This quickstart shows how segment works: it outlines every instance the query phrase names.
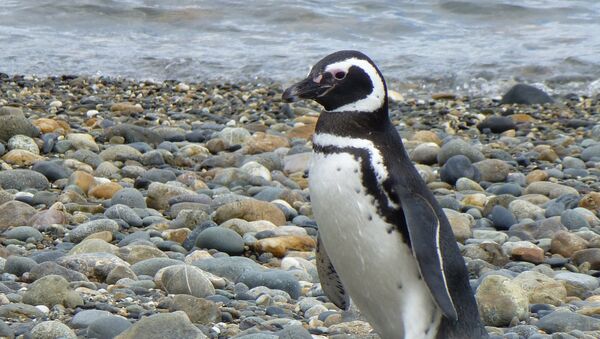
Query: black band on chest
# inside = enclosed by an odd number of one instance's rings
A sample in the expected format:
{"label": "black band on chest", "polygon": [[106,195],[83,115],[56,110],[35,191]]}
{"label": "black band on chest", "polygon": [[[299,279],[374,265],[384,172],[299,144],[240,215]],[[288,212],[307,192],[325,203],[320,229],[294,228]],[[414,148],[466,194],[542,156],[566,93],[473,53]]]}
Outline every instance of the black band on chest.
{"label": "black band on chest", "polygon": [[[365,189],[366,194],[372,197],[371,203],[376,206],[378,213],[388,223],[396,226],[403,236],[404,240],[410,244],[409,238],[402,209],[391,208],[389,199],[392,195],[385,192],[385,184],[379,185],[373,164],[372,163],[373,160],[369,151],[365,149],[354,147],[342,147],[326,145],[313,144],[314,153],[331,154],[342,154],[344,153],[352,155],[360,164],[361,174],[361,182]],[[400,201],[391,201],[399,205]]]}

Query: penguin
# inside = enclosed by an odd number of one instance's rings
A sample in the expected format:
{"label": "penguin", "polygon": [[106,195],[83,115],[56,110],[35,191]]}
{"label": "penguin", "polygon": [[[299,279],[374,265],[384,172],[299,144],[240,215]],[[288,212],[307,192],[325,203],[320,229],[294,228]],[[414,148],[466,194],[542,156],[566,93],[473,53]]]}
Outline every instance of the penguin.
{"label": "penguin", "polygon": [[316,253],[318,271],[323,290],[332,302],[342,309],[347,309],[351,300],[383,339],[453,339],[488,338],[488,333],[480,319],[476,302],[469,282],[467,269],[446,216],[432,193],[427,187],[406,153],[401,138],[389,118],[386,82],[380,71],[370,58],[358,51],[344,50],[328,55],[313,66],[307,78],[286,89],[282,96],[283,101],[292,102],[311,98],[323,107],[312,139],[313,155],[309,169],[309,192],[314,216],[319,230]]}

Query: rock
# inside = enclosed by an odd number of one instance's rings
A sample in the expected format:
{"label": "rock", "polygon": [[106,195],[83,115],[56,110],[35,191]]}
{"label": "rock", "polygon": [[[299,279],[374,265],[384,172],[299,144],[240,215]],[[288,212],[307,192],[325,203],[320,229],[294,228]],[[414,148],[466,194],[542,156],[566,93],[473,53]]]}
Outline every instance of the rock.
{"label": "rock", "polygon": [[0,205],[1,205],[9,201],[14,200],[15,197],[14,194],[12,194],[0,188]]}
{"label": "rock", "polygon": [[109,284],[115,284],[121,279],[125,279],[138,280],[137,276],[130,267],[124,266],[116,266],[109,272],[106,278],[106,283]]}
{"label": "rock", "polygon": [[357,320],[353,320],[355,321],[344,322],[334,325],[329,328],[330,333],[346,333],[349,337],[364,338],[369,338],[373,330],[369,323],[365,321]]}
{"label": "rock", "polygon": [[30,336],[33,339],[53,339],[57,338],[66,339],[76,339],[77,335],[66,325],[58,321],[45,321],[36,325],[31,329]]}
{"label": "rock", "polygon": [[53,261],[47,261],[38,264],[32,267],[30,271],[30,278],[34,281],[39,279],[45,276],[52,275],[56,275],[60,276],[64,278],[69,282],[76,281],[88,281],[87,277],[83,274],[78,272],[59,265]]}
{"label": "rock", "polygon": [[93,253],[102,252],[116,254],[118,249],[115,245],[110,244],[103,240],[99,239],[89,239],[87,238],[82,241],[73,247],[69,252],[70,255],[73,255],[85,253]]}
{"label": "rock", "polygon": [[500,205],[497,205],[492,208],[492,211],[490,217],[493,222],[496,229],[499,230],[507,230],[513,225],[517,223],[517,220],[513,214],[509,210],[504,207]]}
{"label": "rock", "polygon": [[40,154],[39,149],[37,145],[34,140],[30,137],[22,135],[15,135],[9,139],[7,145],[9,150],[25,150],[33,154],[38,155]]}
{"label": "rock", "polygon": [[525,200],[516,199],[509,203],[508,209],[517,219],[519,221],[527,218],[532,219],[539,219],[543,218],[544,214],[544,209]]}
{"label": "rock", "polygon": [[463,213],[456,212],[456,211],[444,208],[443,210],[452,228],[454,234],[457,241],[463,242],[472,236],[472,232],[471,228],[474,223],[473,217],[467,214]]}
{"label": "rock", "polygon": [[268,181],[271,181],[271,176],[270,172],[267,168],[260,164],[254,161],[250,161],[250,162],[245,163],[240,169],[248,174],[252,176],[255,176],[263,178]]}
{"label": "rock", "polygon": [[236,218],[243,219],[247,221],[267,220],[276,225],[284,225],[286,221],[284,213],[272,203],[262,201],[253,199],[246,199],[243,200],[232,202],[219,207],[215,212],[214,221],[220,224],[221,223],[230,219]]}
{"label": "rock", "polygon": [[132,188],[123,188],[114,194],[111,199],[111,206],[115,205],[120,204],[128,206],[132,208],[147,208],[146,202],[144,197],[141,192],[136,189]]}
{"label": "rock", "polygon": [[537,322],[536,326],[540,329],[548,333],[567,332],[578,330],[579,331],[595,331],[600,330],[600,319],[566,311],[555,311],[543,317]]}
{"label": "rock", "polygon": [[10,227],[28,225],[28,222],[33,215],[38,211],[34,208],[25,203],[16,200],[14,201],[9,201],[1,205],[0,206],[0,231],[6,230]]}
{"label": "rock", "polygon": [[478,150],[461,139],[452,139],[444,144],[441,148],[437,159],[439,164],[441,165],[445,164],[447,160],[454,156],[458,155],[462,155],[467,157],[471,162],[477,162],[485,159],[484,155]]}
{"label": "rock", "polygon": [[78,243],[86,237],[94,233],[105,231],[115,232],[119,230],[119,225],[115,221],[108,219],[99,219],[97,220],[93,220],[79,225],[69,233],[69,238],[71,242]]}
{"label": "rock", "polygon": [[476,239],[489,240],[501,245],[502,244],[508,240],[508,236],[507,234],[503,232],[494,231],[488,230],[476,229],[474,230],[473,231],[473,238]]}
{"label": "rock", "polygon": [[28,290],[23,295],[23,302],[32,305],[45,305],[52,308],[54,305],[61,304],[67,307],[74,307],[79,305],[83,305],[83,300],[76,292],[69,290],[69,282],[64,278],[57,275],[47,275],[30,284]]}
{"label": "rock", "polygon": [[572,256],[576,252],[587,248],[588,242],[584,239],[577,235],[573,233],[562,231],[556,232],[552,239],[550,251],[553,253],[562,255],[563,257],[568,258]]}
{"label": "rock", "polygon": [[150,144],[157,145],[161,143],[163,139],[159,134],[150,129],[135,125],[126,123],[114,126],[108,129],[105,133],[107,140],[115,136],[119,136],[124,138],[125,142],[129,144],[139,142],[144,142]]}
{"label": "rock", "polygon": [[516,84],[504,94],[501,101],[502,104],[523,104],[527,105],[538,104],[552,103],[554,100],[543,91],[535,87],[529,85],[523,84]]}
{"label": "rock", "polygon": [[195,192],[185,188],[170,185],[157,182],[152,182],[148,188],[148,193],[146,201],[149,207],[159,210],[165,210],[169,208],[169,201],[170,199],[179,195],[188,195],[195,194]]}
{"label": "rock", "polygon": [[272,254],[277,257],[284,257],[290,250],[303,251],[310,251],[316,247],[316,242],[311,236],[297,236],[291,235],[289,236],[283,236],[261,239],[254,244],[254,249],[259,252],[267,252]]}
{"label": "rock", "polygon": [[14,255],[10,255],[6,260],[4,264],[4,272],[10,273],[15,275],[19,277],[25,273],[30,271],[33,267],[37,265],[35,261],[31,259],[26,257],[22,257]]}
{"label": "rock", "polygon": [[584,263],[589,263],[591,269],[596,270],[600,269],[600,248],[591,248],[587,249],[580,250],[574,253],[571,258],[574,264],[578,266]]}
{"label": "rock", "polygon": [[83,274],[89,278],[98,281],[104,281],[111,270],[118,266],[128,266],[129,264],[113,254],[100,252],[98,253],[91,253],[73,254],[59,258],[56,262],[60,265]]}
{"label": "rock", "polygon": [[42,242],[43,236],[39,231],[32,227],[28,226],[19,226],[11,229],[7,231],[3,234],[5,238],[11,239],[15,239],[25,241],[30,238],[35,240],[37,242]]}
{"label": "rock", "polygon": [[181,229],[172,229],[163,231],[161,235],[165,240],[169,240],[174,241],[180,244],[183,244],[186,239],[188,238],[192,231],[188,228],[183,228]]}
{"label": "rock", "polygon": [[64,166],[61,162],[55,161],[38,161],[33,165],[31,169],[44,175],[48,180],[53,182],[60,179],[67,178],[71,175],[71,171]]}
{"label": "rock", "polygon": [[456,181],[455,186],[457,191],[477,191],[482,192],[484,191],[482,187],[476,182],[472,180],[465,177],[461,177]]}
{"label": "rock", "polygon": [[307,123],[304,125],[297,125],[295,126],[287,132],[287,137],[290,139],[299,138],[307,140],[310,140],[315,131],[316,123]]}
{"label": "rock", "polygon": [[143,112],[143,109],[141,105],[128,102],[119,102],[111,105],[110,110],[113,112],[121,114],[130,115]]}
{"label": "rock", "polygon": [[48,179],[43,174],[27,169],[16,169],[12,170],[6,170],[0,171],[0,187],[7,189],[14,189],[20,191],[30,188],[38,190],[46,190],[49,186]]}
{"label": "rock", "polygon": [[568,296],[575,296],[579,297],[583,299],[593,290],[599,287],[600,285],[599,279],[585,274],[570,272],[559,272],[554,277],[555,280],[563,282],[566,288]]}
{"label": "rock", "polygon": [[29,317],[30,318],[41,318],[47,315],[34,306],[21,303],[13,303],[0,306],[0,317],[9,318]]}
{"label": "rock", "polygon": [[233,145],[243,144],[245,141],[251,137],[250,133],[246,129],[242,128],[238,128],[226,127],[218,133],[218,137],[226,141],[228,144]]}
{"label": "rock", "polygon": [[219,322],[221,318],[221,313],[219,308],[215,302],[206,299],[194,297],[190,295],[179,294],[174,296],[172,302],[169,306],[169,311],[184,311],[189,317],[191,322],[207,325]]}
{"label": "rock", "polygon": [[528,241],[516,241],[514,242],[507,242],[502,245],[503,251],[508,255],[514,260],[531,262],[537,264],[543,262],[544,258],[544,250],[532,243]]}
{"label": "rock", "polygon": [[201,232],[196,241],[196,246],[200,248],[214,249],[233,255],[239,255],[243,253],[244,249],[244,242],[241,236],[233,230],[221,227],[211,227]]}
{"label": "rock", "polygon": [[113,182],[108,182],[106,183],[98,184],[89,189],[88,196],[98,199],[111,199],[117,192],[124,188],[120,184]]}
{"label": "rock", "polygon": [[235,219],[230,219],[220,225],[220,227],[226,228],[230,229],[243,236],[245,234],[251,232],[255,232],[253,233],[269,230],[274,230],[278,228],[272,223],[268,221],[259,221],[249,222],[242,219],[233,218]]}
{"label": "rock", "polygon": [[141,161],[142,155],[139,151],[132,147],[127,145],[111,145],[110,147],[104,150],[99,154],[101,158],[105,161],[126,161],[128,160]]}
{"label": "rock", "polygon": [[595,212],[597,215],[599,211],[600,213],[600,193],[596,192],[591,192],[584,195],[579,202],[579,206]]}
{"label": "rock", "polygon": [[198,267],[205,271],[209,272],[218,276],[223,277],[232,281],[238,282],[241,275],[250,271],[261,271],[265,269],[261,265],[246,257],[219,257],[217,258],[209,258],[193,262],[193,265]]}
{"label": "rock", "polygon": [[9,327],[4,321],[0,321],[0,337],[9,339],[13,339],[15,336],[14,330]]}
{"label": "rock", "polygon": [[8,152],[1,158],[7,163],[16,166],[30,166],[36,162],[44,159],[44,157],[37,155],[26,150],[16,149]]}
{"label": "rock", "polygon": [[550,197],[551,199],[561,197],[559,196],[570,194],[579,195],[576,189],[571,187],[551,182],[541,181],[537,181],[529,184],[525,189],[524,194],[541,194]]}
{"label": "rock", "polygon": [[105,217],[115,220],[116,219],[120,219],[127,223],[130,227],[141,227],[143,224],[142,218],[131,208],[129,206],[121,204],[114,204],[104,212]]}
{"label": "rock", "polygon": [[461,250],[462,255],[469,258],[474,259],[482,260],[491,264],[495,266],[502,266],[506,265],[509,261],[508,255],[504,254],[501,248],[497,243],[489,242],[484,242],[477,244],[468,244],[464,246]]}
{"label": "rock", "polygon": [[264,286],[272,289],[281,290],[287,292],[292,299],[298,299],[300,296],[300,287],[299,283],[291,273],[274,269],[269,270],[260,270],[262,271],[249,270],[245,271],[239,276],[238,281],[246,284],[250,289],[258,286]]}
{"label": "rock", "polygon": [[505,162],[501,160],[495,159],[487,159],[474,163],[473,166],[477,168],[481,175],[481,180],[492,182],[501,182],[505,181],[509,173],[511,166]]}
{"label": "rock", "polygon": [[103,162],[99,164],[93,173],[95,176],[100,177],[112,179],[116,179],[120,178],[119,172],[119,168],[112,163],[113,162],[103,161]]}
{"label": "rock", "polygon": [[[273,151],[274,150],[281,147],[289,147],[289,140],[285,137],[268,134],[261,132],[256,132],[249,138],[245,139],[243,148],[246,154],[256,154]],[[237,144],[235,143],[229,143],[232,144]]]}
{"label": "rock", "polygon": [[215,294],[214,288],[206,273],[196,266],[181,264],[182,265],[171,266],[160,269],[156,274],[154,278],[156,284],[166,292],[170,294],[186,294],[201,298]]}
{"label": "rock", "polygon": [[51,133],[55,133],[63,135],[70,131],[69,125],[66,121],[47,118],[40,118],[33,121],[32,120],[32,124],[39,129],[42,134]]}
{"label": "rock", "polygon": [[423,143],[418,145],[410,152],[410,156],[411,160],[417,163],[429,165],[435,164],[437,161],[438,154],[440,150],[438,144],[432,142]]}
{"label": "rock", "polygon": [[416,141],[420,143],[425,143],[429,142],[437,144],[437,145],[441,145],[442,143],[441,139],[439,137],[435,132],[427,130],[420,130],[415,132],[411,139],[411,140]]}
{"label": "rock", "polygon": [[81,171],[74,171],[69,178],[69,184],[74,185],[80,188],[82,192],[87,193],[89,189],[95,185],[95,179],[91,174]]}
{"label": "rock", "polygon": [[148,317],[144,317],[135,323],[130,327],[119,335],[114,339],[135,339],[139,338],[152,339],[177,338],[202,339],[208,338],[202,332],[191,323],[185,312],[181,311],[176,311],[171,313],[157,314]]}
{"label": "rock", "polygon": [[565,210],[561,215],[560,219],[562,224],[568,229],[573,230],[579,229],[585,227],[590,227],[589,223],[583,215],[574,210]]}
{"label": "rock", "polygon": [[43,210],[38,212],[29,219],[28,223],[33,227],[44,227],[48,225],[57,224],[68,224],[68,218],[65,207],[61,202],[56,202],[47,210]]}
{"label": "rock", "polygon": [[[33,137],[39,135],[39,131],[25,116],[21,108],[15,107],[5,106],[0,108],[0,140],[8,140],[15,135],[23,135]],[[2,187],[6,187],[3,184]]]}
{"label": "rock", "polygon": [[195,229],[196,227],[204,222],[210,221],[210,216],[206,212],[201,210],[188,209],[184,209],[177,213],[176,219],[171,223],[169,227],[173,229],[182,228]]}
{"label": "rock", "polygon": [[107,317],[111,316],[110,312],[102,310],[97,310],[91,309],[93,310],[84,310],[77,313],[72,317],[70,325],[74,328],[86,328],[98,318]]}
{"label": "rock", "polygon": [[47,191],[37,191],[31,196],[31,200],[26,202],[33,206],[42,205],[46,205],[44,206],[49,207],[57,202],[59,195],[57,192]]}
{"label": "rock", "polygon": [[88,326],[87,331],[87,337],[91,338],[104,339],[112,339],[129,328],[131,324],[128,320],[120,316],[115,316],[111,315],[96,319]]}
{"label": "rock", "polygon": [[514,278],[512,282],[520,286],[527,294],[529,299],[529,303],[534,304],[549,304],[559,306],[566,300],[567,295],[567,291],[563,284],[541,273],[533,271],[526,271],[521,273],[516,277]]}
{"label": "rock", "polygon": [[489,326],[508,326],[514,317],[516,317],[521,320],[525,320],[529,316],[528,309],[529,305],[527,293],[518,285],[512,282],[510,279],[503,276],[491,274],[485,277],[479,286],[475,295],[478,305],[480,315],[485,324]]}
{"label": "rock", "polygon": [[164,252],[157,248],[153,246],[146,245],[140,244],[131,244],[118,249],[118,256],[130,264],[134,264],[141,261],[148,259],[155,258],[160,258],[162,257],[167,258],[167,256]]}
{"label": "rock", "polygon": [[440,170],[440,176],[441,180],[452,185],[454,185],[458,179],[464,177],[472,180],[476,182],[481,179],[481,174],[477,168],[472,165],[470,160],[466,156],[462,155],[455,155],[448,159],[444,164]]}
{"label": "rock", "polygon": [[290,173],[303,172],[307,170],[312,156],[312,152],[304,152],[302,153],[298,153],[285,156],[283,162],[283,171],[286,173]]}
{"label": "rock", "polygon": [[96,153],[99,152],[99,147],[94,139],[91,135],[84,133],[71,133],[66,136],[67,140],[71,141],[72,146],[76,149],[82,149],[89,150]]}
{"label": "rock", "polygon": [[600,144],[596,144],[586,148],[582,151],[581,156],[580,156],[583,161],[591,161],[595,159],[597,162],[599,158],[600,160]]}
{"label": "rock", "polygon": [[292,325],[284,328],[278,332],[277,331],[278,337],[280,339],[312,339],[313,337],[310,332],[301,325]]}
{"label": "rock", "polygon": [[154,276],[160,269],[171,266],[177,265],[181,265],[183,261],[167,258],[152,258],[150,259],[146,259],[131,265],[131,270],[137,275],[143,275]]}
{"label": "rock", "polygon": [[510,117],[500,116],[493,115],[488,117],[476,126],[482,132],[488,128],[492,133],[502,133],[508,130],[515,129],[517,128],[515,123]]}

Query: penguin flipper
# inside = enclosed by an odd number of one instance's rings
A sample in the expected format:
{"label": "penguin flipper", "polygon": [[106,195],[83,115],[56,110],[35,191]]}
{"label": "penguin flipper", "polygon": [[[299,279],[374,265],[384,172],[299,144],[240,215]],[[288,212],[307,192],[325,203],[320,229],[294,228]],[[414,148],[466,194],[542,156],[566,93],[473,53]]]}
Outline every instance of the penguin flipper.
{"label": "penguin flipper", "polygon": [[350,304],[349,301],[349,297],[345,290],[343,285],[335,269],[328,256],[325,248],[319,235],[318,237],[316,251],[316,265],[319,278],[323,290],[329,299],[340,309],[347,310]]}
{"label": "penguin flipper", "polygon": [[436,303],[446,318],[450,320],[458,320],[457,312],[450,294],[447,284],[440,244],[440,223],[446,221],[439,218],[433,205],[424,197],[418,193],[412,192],[409,194],[400,194],[400,200],[410,239],[413,253],[418,264],[419,270]]}

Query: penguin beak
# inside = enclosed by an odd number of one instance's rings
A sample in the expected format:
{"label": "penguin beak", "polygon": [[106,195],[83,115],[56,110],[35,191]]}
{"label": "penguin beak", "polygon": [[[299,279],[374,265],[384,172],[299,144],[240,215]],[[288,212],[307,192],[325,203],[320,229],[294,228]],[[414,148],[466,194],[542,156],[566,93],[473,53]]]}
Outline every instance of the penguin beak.
{"label": "penguin beak", "polygon": [[301,99],[315,99],[324,94],[333,86],[329,84],[323,84],[310,77],[309,77],[293,85],[285,90],[282,96],[282,99],[287,102],[293,102],[297,101]]}

